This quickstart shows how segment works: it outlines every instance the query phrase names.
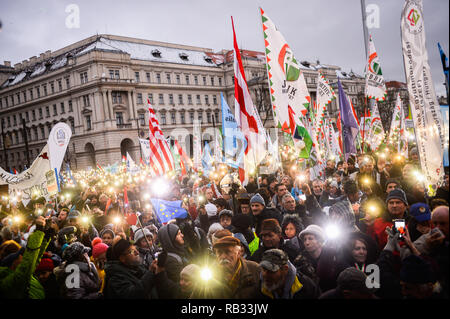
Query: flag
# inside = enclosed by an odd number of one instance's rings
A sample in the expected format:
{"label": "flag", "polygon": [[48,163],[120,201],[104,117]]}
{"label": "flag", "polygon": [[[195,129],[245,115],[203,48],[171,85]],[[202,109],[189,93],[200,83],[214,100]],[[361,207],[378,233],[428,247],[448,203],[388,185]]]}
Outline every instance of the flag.
{"label": "flag", "polygon": [[203,151],[202,159],[201,159],[204,175],[208,176],[211,171],[213,168],[212,164],[213,160],[213,158],[211,155],[211,150],[208,142],[205,142],[205,145]]}
{"label": "flag", "polygon": [[182,168],[182,175],[186,175],[186,167],[187,165],[191,167],[193,166],[192,162],[190,159],[184,151],[181,146],[178,142],[179,141],[175,140],[175,146],[177,149],[178,153],[180,156],[180,164]]}
{"label": "flag", "polygon": [[149,122],[149,140],[151,155],[149,159],[154,175],[162,175],[174,169],[174,161],[167,142],[164,137],[159,125],[155,112],[151,105],[150,101],[148,98]]}
{"label": "flag", "polygon": [[449,93],[449,85],[450,81],[449,74],[449,61],[440,45],[440,43],[438,43],[438,47],[440,52],[441,60],[445,77],[446,80],[447,94]]}
{"label": "flag", "polygon": [[194,120],[193,125],[193,166],[195,170],[198,170],[201,164],[201,139],[202,141],[201,134],[201,122],[198,120]]}
{"label": "flag", "polygon": [[66,171],[67,175],[71,178],[70,179],[74,185],[77,185],[77,183],[75,179],[72,174],[69,163],[66,163]]}
{"label": "flag", "polygon": [[187,218],[187,210],[181,207],[182,203],[182,200],[174,201],[169,201],[158,199],[151,199],[151,203],[158,218],[161,223],[164,224],[175,218]]}
{"label": "flag", "polygon": [[132,158],[128,152],[127,151],[126,162],[126,167],[128,172],[134,173],[138,171],[139,167],[137,166]]}
{"label": "flag", "polygon": [[[245,137],[239,129],[236,121],[234,116],[227,103],[222,93],[221,94],[222,118],[223,148],[224,152],[224,157],[223,162],[235,168],[238,168],[239,163],[243,161],[244,152],[247,143]],[[234,159],[236,156],[236,160]]]}
{"label": "flag", "polygon": [[298,117],[305,116],[309,108],[311,99],[305,81],[303,72],[301,72],[299,64],[295,58],[292,51],[283,36],[262,9],[260,9],[261,13],[266,57],[269,86],[271,95],[271,99],[274,116],[276,120],[276,125],[284,132],[292,135],[295,129],[291,127],[295,125],[292,121],[288,108],[290,107]]}
{"label": "flag", "polygon": [[365,92],[368,99],[375,99],[376,101],[385,100],[387,93],[385,83],[380,64],[379,58],[376,51],[374,43],[370,35],[368,46],[368,59],[366,67],[366,79]]}
{"label": "flag", "polygon": [[397,152],[402,153],[406,158],[408,157],[407,146],[408,142],[406,136],[406,129],[404,113],[400,96],[398,93],[394,111],[392,117],[389,135],[389,140],[397,145]]}
{"label": "flag", "polygon": [[434,196],[435,191],[443,182],[444,177],[443,158],[444,140],[445,140],[442,117],[436,95],[428,61],[428,54],[426,48],[426,40],[422,0],[406,0],[403,9],[401,19],[401,37],[405,71],[410,99],[412,115],[416,134],[417,148],[418,148],[422,171],[425,176],[425,182],[429,196]]}
{"label": "flag", "polygon": [[318,75],[317,96],[316,98],[317,102],[317,110],[315,120],[315,126],[317,135],[319,134],[323,125],[324,116],[327,109],[327,105],[331,103],[332,100],[336,97],[334,91],[320,71],[319,71]]}
{"label": "flag", "polygon": [[369,134],[369,140],[368,144],[370,144],[372,150],[376,150],[383,141],[385,136],[384,128],[383,127],[378,109],[377,102],[373,101],[373,105],[371,109],[371,114],[372,114],[371,118]]}
{"label": "flag", "polygon": [[359,131],[359,126],[354,109],[353,108],[341,85],[339,78],[338,79],[339,105],[339,110],[342,123],[342,136],[345,160],[347,160],[349,154],[356,154],[356,149],[355,142],[357,135]]}
{"label": "flag", "polygon": [[251,171],[255,170],[257,166],[266,156],[266,133],[257,110],[252,101],[245,77],[241,56],[237,43],[233,20],[232,18],[234,58],[235,110],[235,116],[237,124],[247,140],[247,146],[244,153],[244,161],[240,163],[239,172],[239,178],[245,187],[248,179],[248,175]]}
{"label": "flag", "polygon": [[18,173],[16,169],[14,167],[13,170],[14,174],[16,174],[17,176]]}

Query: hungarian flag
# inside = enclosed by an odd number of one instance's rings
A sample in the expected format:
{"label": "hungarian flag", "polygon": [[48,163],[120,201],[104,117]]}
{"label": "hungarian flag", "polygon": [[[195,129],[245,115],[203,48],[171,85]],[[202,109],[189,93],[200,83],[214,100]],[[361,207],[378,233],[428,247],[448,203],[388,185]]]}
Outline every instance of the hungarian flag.
{"label": "hungarian flag", "polygon": [[366,67],[366,87],[365,85],[366,96],[370,99],[374,99],[377,101],[384,101],[386,97],[387,92],[384,79],[381,68],[379,58],[376,51],[374,43],[371,36],[369,37],[368,52],[368,59]]}
{"label": "hungarian flag", "polygon": [[369,143],[372,149],[373,150],[377,150],[380,145],[384,140],[385,136],[385,134],[380,115],[378,110],[377,101],[372,101],[373,105],[371,109],[371,114],[372,114],[371,118],[369,136]]}
{"label": "hungarian flag", "polygon": [[162,175],[170,171],[174,170],[174,160],[168,144],[161,130],[154,110],[151,105],[150,101],[148,99],[149,121],[149,141],[151,153],[150,159],[150,167],[152,167],[153,173],[156,175]]}
{"label": "hungarian flag", "polygon": [[237,124],[244,135],[247,142],[243,160],[239,165],[239,177],[244,186],[247,182],[250,171],[255,170],[257,166],[265,157],[267,153],[266,148],[266,133],[257,110],[252,101],[246,80],[240,52],[237,42],[234,26],[233,17],[232,19],[234,54],[235,109],[235,116]]}

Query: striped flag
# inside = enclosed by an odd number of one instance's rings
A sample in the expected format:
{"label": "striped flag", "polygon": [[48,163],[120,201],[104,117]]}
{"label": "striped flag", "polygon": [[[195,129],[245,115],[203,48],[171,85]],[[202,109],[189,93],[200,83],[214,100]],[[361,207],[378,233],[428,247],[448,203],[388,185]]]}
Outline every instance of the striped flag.
{"label": "striped flag", "polygon": [[257,165],[264,159],[267,153],[266,148],[266,133],[257,110],[252,101],[245,77],[241,56],[237,43],[233,19],[232,19],[234,54],[235,109],[235,117],[238,124],[247,141],[247,146],[244,153],[244,160],[239,166],[239,178],[244,185],[248,178],[248,174],[252,170],[256,169]]}
{"label": "striped flag", "polygon": [[186,166],[194,167],[193,166],[193,164],[191,160],[187,155],[176,139],[175,141],[175,145],[179,155],[180,155],[180,163],[182,170],[182,175],[186,175],[187,174],[186,170]]}
{"label": "striped flag", "polygon": [[149,121],[149,141],[151,153],[150,159],[150,165],[155,175],[162,175],[170,171],[174,170],[174,162],[173,157],[168,144],[164,137],[159,125],[155,112],[151,105],[150,101],[148,99]]}

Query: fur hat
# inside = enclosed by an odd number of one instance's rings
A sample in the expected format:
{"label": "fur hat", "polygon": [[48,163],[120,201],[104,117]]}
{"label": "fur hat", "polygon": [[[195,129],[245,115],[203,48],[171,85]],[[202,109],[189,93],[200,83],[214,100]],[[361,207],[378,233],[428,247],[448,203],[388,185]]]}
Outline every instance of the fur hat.
{"label": "fur hat", "polygon": [[273,232],[277,234],[281,234],[281,228],[277,219],[271,218],[270,219],[266,219],[262,221],[261,229],[259,233],[259,236],[263,235],[265,233],[269,232]]}
{"label": "fur hat", "polygon": [[240,240],[232,236],[226,236],[219,239],[213,246],[214,249],[221,247],[228,246],[237,246],[241,244]]}
{"label": "fur hat", "polygon": [[304,228],[304,227],[299,216],[295,214],[286,214],[285,216],[284,214],[283,220],[281,226],[282,231],[284,234],[284,231],[289,223],[292,223],[294,226],[296,230],[296,235],[298,235]]}

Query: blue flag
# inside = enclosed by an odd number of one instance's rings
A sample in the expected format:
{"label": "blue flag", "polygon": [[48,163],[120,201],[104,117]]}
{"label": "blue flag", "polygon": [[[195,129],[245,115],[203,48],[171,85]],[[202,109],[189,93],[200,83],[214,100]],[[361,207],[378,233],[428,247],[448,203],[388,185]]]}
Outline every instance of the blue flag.
{"label": "blue flag", "polygon": [[205,176],[206,174],[207,176],[212,169],[212,163],[213,159],[211,155],[211,150],[208,142],[205,142],[205,147],[204,145],[202,160],[201,158],[202,165],[204,172]]}
{"label": "blue flag", "polygon": [[69,163],[67,163],[66,166],[66,173],[68,174],[74,185],[77,185],[77,183],[75,179],[72,174]]}
{"label": "blue flag", "polygon": [[182,203],[182,200],[176,201],[169,201],[158,199],[151,199],[152,204],[156,214],[158,218],[161,223],[166,223],[173,219],[178,218],[186,218],[188,213],[187,210],[181,207]]}
{"label": "blue flag", "polygon": [[356,148],[355,143],[359,130],[359,126],[354,114],[353,110],[345,93],[338,78],[339,105],[340,114],[341,114],[343,142],[344,146],[345,154],[345,159],[347,160],[349,154],[356,154]]}
{"label": "blue flag", "polygon": [[[223,145],[224,153],[224,158],[223,162],[233,167],[237,168],[240,162],[247,144],[245,137],[239,129],[236,121],[234,115],[230,109],[222,93],[221,94],[222,116]],[[240,142],[241,146],[241,151],[239,151],[238,142]],[[236,157],[236,160],[233,158]]]}

